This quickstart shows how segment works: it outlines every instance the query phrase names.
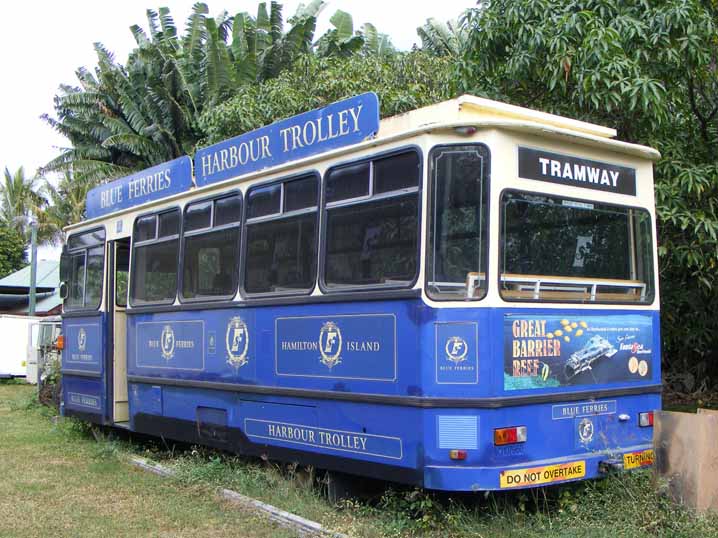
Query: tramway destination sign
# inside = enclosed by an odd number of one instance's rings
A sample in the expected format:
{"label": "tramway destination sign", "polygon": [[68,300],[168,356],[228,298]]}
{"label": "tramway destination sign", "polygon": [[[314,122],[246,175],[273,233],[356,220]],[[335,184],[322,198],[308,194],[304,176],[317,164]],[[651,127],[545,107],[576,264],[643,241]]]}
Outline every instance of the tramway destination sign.
{"label": "tramway destination sign", "polygon": [[519,176],[523,178],[628,195],[636,196],[636,169],[617,165],[523,147],[519,147]]}
{"label": "tramway destination sign", "polygon": [[192,161],[187,155],[174,160],[158,165],[91,189],[87,194],[86,215],[88,219],[98,217],[115,211],[132,207],[148,202],[186,191],[192,186]]}
{"label": "tramway destination sign", "polygon": [[360,142],[375,135],[379,127],[379,106],[377,94],[370,92],[333,103],[327,106],[292,117],[199,150],[195,156],[195,178],[198,186],[207,185],[266,168]]}

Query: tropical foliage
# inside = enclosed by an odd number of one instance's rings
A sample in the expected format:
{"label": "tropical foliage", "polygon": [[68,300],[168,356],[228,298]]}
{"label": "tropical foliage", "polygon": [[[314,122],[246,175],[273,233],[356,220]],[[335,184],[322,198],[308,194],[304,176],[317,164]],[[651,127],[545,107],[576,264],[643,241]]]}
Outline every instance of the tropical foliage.
{"label": "tropical foliage", "polygon": [[0,279],[20,269],[26,265],[26,244],[25,239],[17,229],[10,227],[3,223],[0,223]]}
{"label": "tropical foliage", "polygon": [[321,58],[313,56],[303,57],[291,70],[287,70],[278,77],[260,84],[241,88],[236,96],[205,112],[200,119],[201,128],[207,134],[203,143],[210,144],[270,123],[278,119],[323,106],[337,100],[368,91],[375,91],[380,99],[382,116],[390,116],[450,98],[452,90],[451,64],[447,59],[435,57],[418,51],[379,58],[374,56],[358,54],[347,58],[335,57]]}
{"label": "tropical foliage", "polygon": [[715,3],[692,0],[672,0],[656,2],[609,0],[578,0],[568,4],[559,0],[494,0],[467,12],[462,23],[466,39],[456,71],[461,90],[611,126],[619,131],[619,139],[652,145],[662,151],[663,157],[655,166],[664,344],[668,365],[675,369],[703,374],[709,365],[718,368],[714,350],[718,348],[718,177],[718,95],[716,26],[718,10]]}
{"label": "tropical foliage", "polygon": [[335,27],[314,45],[316,18],[326,4],[321,0],[314,0],[307,5],[301,5],[285,29],[281,5],[275,2],[259,4],[255,17],[243,11],[232,16],[225,11],[212,18],[205,3],[195,4],[181,37],[167,8],[147,11],[147,32],[136,24],[130,28],[138,45],[124,65],[115,61],[113,55],[100,44],[94,44],[99,61],[93,72],[83,68],[76,71],[79,86],[63,86],[55,99],[55,116],[44,115],[46,122],[68,138],[71,146],[43,168],[45,172],[72,172],[75,177],[97,182],[118,177],[187,154],[193,154],[197,143],[204,135],[197,121],[202,114],[246,88],[276,77],[315,49],[318,56],[344,56],[360,51],[382,56],[390,54],[393,49],[387,37],[368,24],[359,32],[354,32],[350,14],[338,11],[331,20]]}
{"label": "tropical foliage", "polygon": [[40,182],[39,178],[27,176],[22,166],[13,173],[5,167],[3,181],[0,185],[0,222],[7,228],[17,230],[21,237],[28,239],[30,234],[29,220],[33,215],[37,215],[43,208],[45,204],[45,200],[38,192]]}

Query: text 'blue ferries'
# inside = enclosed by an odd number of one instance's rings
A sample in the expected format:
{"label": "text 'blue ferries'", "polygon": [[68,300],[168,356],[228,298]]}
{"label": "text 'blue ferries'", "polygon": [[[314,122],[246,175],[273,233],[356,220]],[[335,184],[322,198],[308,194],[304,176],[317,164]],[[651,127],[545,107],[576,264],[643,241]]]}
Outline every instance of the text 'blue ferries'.
{"label": "text 'blue ferries'", "polygon": [[286,119],[199,150],[195,156],[196,184],[200,186],[214,183],[252,172],[360,142],[377,134],[379,127],[379,106],[377,94],[369,92],[308,112]]}
{"label": "text 'blue ferries'", "polygon": [[87,194],[86,213],[87,218],[95,218],[116,211],[136,206],[144,203],[187,191],[192,187],[192,162],[189,157],[184,156],[91,189]]}

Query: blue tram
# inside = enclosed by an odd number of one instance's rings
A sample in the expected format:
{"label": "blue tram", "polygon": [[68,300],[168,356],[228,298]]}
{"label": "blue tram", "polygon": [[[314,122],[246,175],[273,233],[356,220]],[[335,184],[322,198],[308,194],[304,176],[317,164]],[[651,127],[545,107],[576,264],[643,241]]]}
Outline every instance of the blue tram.
{"label": "blue tram", "polygon": [[369,92],[199,150],[192,162],[187,156],[94,188],[88,195],[86,220],[68,227],[61,265],[64,298],[63,413],[99,424],[352,474],[391,480],[439,490],[471,491],[519,488],[597,477],[611,470],[651,465],[653,412],[661,406],[659,311],[652,162],[659,156],[656,150],[617,141],[612,129],[468,96],[379,121],[377,96]]}

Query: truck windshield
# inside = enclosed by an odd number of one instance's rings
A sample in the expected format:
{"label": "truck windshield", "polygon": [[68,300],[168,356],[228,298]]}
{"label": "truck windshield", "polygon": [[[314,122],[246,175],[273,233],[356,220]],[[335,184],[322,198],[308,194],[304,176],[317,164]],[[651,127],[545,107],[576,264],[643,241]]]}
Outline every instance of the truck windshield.
{"label": "truck windshield", "polygon": [[502,297],[511,300],[536,300],[586,302],[651,303],[654,297],[651,218],[646,210],[523,192],[508,191],[503,193],[501,203],[501,240],[502,244],[500,286]]}

